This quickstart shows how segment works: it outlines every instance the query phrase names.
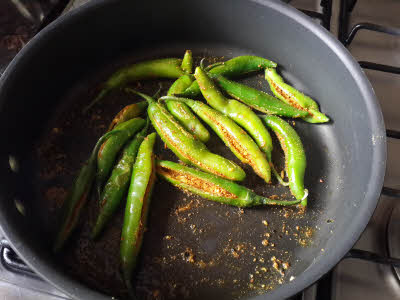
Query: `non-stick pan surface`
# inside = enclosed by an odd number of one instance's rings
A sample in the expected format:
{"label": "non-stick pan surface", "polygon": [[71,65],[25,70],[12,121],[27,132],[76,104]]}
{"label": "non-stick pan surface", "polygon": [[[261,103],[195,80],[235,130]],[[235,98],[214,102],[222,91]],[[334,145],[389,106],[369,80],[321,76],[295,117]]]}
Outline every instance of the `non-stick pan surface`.
{"label": "non-stick pan surface", "polygon": [[[288,81],[317,100],[333,122],[321,125],[311,125],[297,120],[293,124],[303,141],[307,155],[306,186],[310,189],[309,207],[303,215],[295,209],[262,208],[241,210],[203,200],[180,192],[162,181],[157,182],[152,202],[149,224],[136,277],[137,292],[143,298],[161,295],[165,298],[222,299],[257,297],[261,299],[281,299],[302,290],[329,270],[355,242],[373,212],[382,183],[386,157],[384,129],[380,110],[371,87],[360,69],[346,51],[325,31],[295,10],[282,4],[268,1],[176,1],[172,4],[159,1],[135,3],[126,1],[100,1],[68,14],[52,24],[26,46],[7,69],[0,86],[0,118],[4,136],[1,152],[0,224],[17,251],[39,274],[77,299],[108,299],[102,293],[119,296],[125,293],[118,271],[118,244],[122,211],[98,242],[88,242],[87,235],[96,213],[95,199],[91,200],[80,227],[61,255],[55,257],[49,249],[58,220],[57,209],[73,177],[114,114],[124,105],[138,100],[121,92],[113,93],[86,115],[80,115],[80,108],[90,101],[100,83],[115,69],[128,63],[156,57],[182,56],[185,49],[192,49],[197,58],[224,59],[243,54],[256,54],[279,62],[279,70]],[[288,191],[276,185],[266,185],[246,169],[248,177],[244,183],[261,194],[290,198]],[[209,148],[229,158],[235,158],[215,137],[208,143]],[[155,92],[158,82],[142,82],[132,86],[150,94]],[[259,88],[268,90],[262,76],[256,75],[243,81]],[[175,159],[159,140],[156,151],[162,158]],[[10,171],[9,155],[18,161],[19,168]],[[15,206],[16,199],[25,206],[25,216],[19,213]],[[280,164],[282,155],[277,143],[274,158]],[[166,89],[171,81],[162,81]]]}

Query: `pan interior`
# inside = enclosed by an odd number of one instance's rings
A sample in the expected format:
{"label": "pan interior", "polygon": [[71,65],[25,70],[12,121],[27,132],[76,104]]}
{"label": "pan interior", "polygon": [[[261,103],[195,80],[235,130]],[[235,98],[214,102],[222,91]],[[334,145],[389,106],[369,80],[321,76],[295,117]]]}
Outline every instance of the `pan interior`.
{"label": "pan interior", "polygon": [[[157,182],[153,197],[149,221],[136,278],[138,293],[143,296],[163,294],[167,298],[247,298],[277,287],[276,299],[291,294],[285,288],[290,280],[295,284],[302,275],[313,269],[327,270],[324,258],[336,256],[344,240],[355,239],[354,234],[366,225],[374,199],[365,197],[372,184],[380,184],[382,168],[373,169],[376,152],[383,150],[380,117],[371,112],[375,104],[367,101],[357,84],[360,78],[354,78],[339,56],[316,35],[312,34],[288,14],[281,14],[272,4],[264,5],[251,1],[233,1],[228,8],[220,1],[181,1],[171,5],[164,2],[105,1],[85,13],[73,15],[60,26],[55,26],[27,46],[7,74],[0,90],[0,120],[6,142],[1,148],[1,177],[4,183],[0,186],[2,226],[27,261],[41,270],[43,275],[69,293],[84,299],[100,299],[101,295],[79,285],[72,278],[106,294],[120,295],[125,293],[118,272],[118,243],[122,219],[122,209],[99,241],[91,242],[86,238],[96,213],[96,199],[91,199],[81,225],[61,255],[55,257],[49,249],[57,222],[57,209],[74,176],[114,114],[126,104],[139,100],[116,91],[84,117],[79,110],[91,100],[98,85],[119,66],[145,59],[183,55],[185,49],[192,49],[196,57],[228,59],[241,54],[254,54],[276,61],[279,65],[279,71],[288,82],[317,100],[332,121],[327,124],[313,125],[296,120],[294,126],[302,139],[307,156],[306,187],[310,189],[309,206],[305,214],[298,214],[296,210],[269,207],[241,210],[203,200],[183,193],[161,181]],[[263,183],[246,167],[248,177],[244,184],[261,194],[290,197],[288,190]],[[211,150],[237,161],[215,137],[207,144]],[[242,81],[268,91],[266,82],[260,74]],[[158,82],[143,82],[132,86],[152,95],[157,88]],[[166,159],[175,159],[158,140],[157,153]],[[274,159],[282,169],[280,146],[275,142]],[[8,167],[10,154],[19,162],[18,173]],[[25,216],[21,215],[15,207],[15,198],[25,206]],[[295,290],[299,291],[312,281],[304,277]],[[218,26],[210,28],[206,24],[215,24],[217,19]],[[165,89],[172,82],[162,81]],[[286,271],[283,262],[290,262]]]}
{"label": "pan interior", "polygon": [[[297,276],[309,263],[306,258],[320,255],[324,251],[320,236],[328,238],[333,234],[335,216],[325,209],[324,199],[335,190],[339,189],[341,175],[337,167],[337,159],[333,153],[338,146],[331,124],[312,125],[299,120],[290,120],[303,140],[308,161],[306,185],[310,190],[310,205],[305,213],[295,208],[279,208],[265,207],[242,209],[210,202],[181,191],[160,180],[156,184],[152,199],[149,221],[136,278],[137,293],[144,299],[150,295],[161,295],[166,298],[185,297],[200,299],[217,295],[223,299],[240,298],[264,293]],[[58,217],[58,210],[77,171],[87,157],[96,140],[105,130],[115,114],[126,105],[142,100],[121,91],[113,92],[87,114],[82,115],[81,110],[92,99],[97,87],[107,76],[111,68],[106,67],[84,78],[66,93],[45,129],[36,147],[36,152],[32,160],[38,162],[34,165],[35,183],[38,205],[33,208],[33,213],[45,236],[54,236]],[[63,262],[65,270],[92,287],[111,295],[124,295],[125,290],[119,272],[119,243],[124,211],[122,207],[99,240],[94,242],[87,239],[98,212],[98,203],[93,196],[80,227],[58,259]],[[255,175],[251,169],[240,163],[213,133],[213,137],[207,144],[210,150],[239,163],[246,171],[248,178],[242,183],[262,195],[284,199],[291,199],[290,190],[276,184],[268,185]],[[259,54],[247,49],[236,48],[232,46],[208,45],[201,47],[185,45],[193,51],[197,62],[203,57],[207,57],[210,63],[246,54]],[[162,51],[145,49],[127,56],[111,65],[125,65],[132,62],[161,57],[181,57],[185,49],[180,46],[169,45],[169,48],[159,47]],[[162,84],[164,95],[173,81],[167,80],[133,82],[132,87],[152,96]],[[261,73],[241,79],[241,81],[268,92],[268,84]],[[274,160],[279,170],[284,170],[284,156],[279,144],[275,138]],[[164,147],[162,141],[158,140],[156,153],[160,158],[177,161],[172,152]],[[307,85],[296,78],[290,77],[299,85]]]}

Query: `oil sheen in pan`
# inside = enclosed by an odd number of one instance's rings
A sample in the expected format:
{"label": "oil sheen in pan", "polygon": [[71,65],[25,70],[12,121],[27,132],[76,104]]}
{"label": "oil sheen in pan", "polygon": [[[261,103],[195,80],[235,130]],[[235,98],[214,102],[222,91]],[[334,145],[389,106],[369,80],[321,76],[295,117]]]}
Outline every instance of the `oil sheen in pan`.
{"label": "oil sheen in pan", "polygon": [[[330,158],[325,148],[313,147],[315,135],[305,134],[305,128],[309,129],[310,125],[298,120],[292,123],[303,140],[306,151],[309,166],[306,172],[306,186],[310,188],[310,206],[304,214],[293,208],[258,207],[244,210],[211,202],[183,192],[163,181],[157,181],[153,195],[147,229],[135,278],[137,293],[140,299],[180,299],[186,297],[193,299],[216,298],[225,299],[240,298],[263,293],[295,277],[303,268],[301,257],[317,247],[313,241],[319,230],[316,225],[327,219],[316,204],[325,184],[324,166]],[[85,117],[80,112],[93,96],[95,87],[116,67],[130,62],[157,57],[180,56],[184,53],[184,46],[165,52],[146,51],[126,57],[115,64],[109,64],[104,69],[73,87],[65,97],[49,124],[47,132],[40,141],[34,156],[37,160],[37,175],[38,197],[41,209],[36,212],[43,231],[53,236],[57,219],[56,213],[77,171],[89,152],[97,137],[105,131],[112,117],[124,106],[140,99],[117,91],[109,95]],[[93,243],[88,237],[97,213],[96,199],[92,198],[82,218],[82,223],[59,257],[66,270],[90,286],[113,296],[125,296],[126,291],[119,273],[119,244],[123,215],[123,207],[115,216],[99,240]],[[274,180],[272,185],[267,185],[247,166],[240,164],[245,170],[248,178],[242,183],[261,195],[291,199],[289,189],[279,186]],[[191,47],[197,59],[207,56],[210,62],[227,59],[244,54],[254,54],[246,50],[211,46],[206,48]],[[132,83],[133,87],[152,96],[162,82],[164,95],[172,81],[161,80]],[[239,163],[232,153],[223,144],[213,133],[207,145],[209,149]],[[268,86],[261,73],[241,81],[268,92]],[[160,158],[177,161],[172,152],[164,148],[162,141],[158,139],[155,151]],[[280,171],[283,167],[283,154],[275,137],[273,159]],[[334,225],[324,222],[328,228]]]}

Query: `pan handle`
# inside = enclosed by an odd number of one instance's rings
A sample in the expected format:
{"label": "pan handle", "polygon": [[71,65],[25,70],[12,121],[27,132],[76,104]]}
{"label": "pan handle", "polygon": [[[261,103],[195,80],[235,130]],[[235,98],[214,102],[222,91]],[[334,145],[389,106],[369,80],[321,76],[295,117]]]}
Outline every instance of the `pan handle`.
{"label": "pan handle", "polygon": [[375,253],[368,251],[357,249],[352,249],[342,258],[344,259],[351,258],[355,259],[359,259],[377,263],[382,264],[391,265],[391,266],[400,268],[400,259],[399,259],[388,257],[381,256]]}

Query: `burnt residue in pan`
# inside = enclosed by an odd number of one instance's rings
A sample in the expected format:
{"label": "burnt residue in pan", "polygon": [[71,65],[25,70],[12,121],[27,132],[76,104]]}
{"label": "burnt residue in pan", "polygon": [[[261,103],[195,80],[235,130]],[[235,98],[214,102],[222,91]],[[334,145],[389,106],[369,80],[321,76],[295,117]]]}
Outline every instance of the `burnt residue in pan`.
{"label": "burnt residue in pan", "polygon": [[[261,207],[248,209],[241,209],[208,201],[181,191],[165,182],[158,180],[154,190],[145,238],[135,278],[136,291],[140,299],[195,299],[214,298],[227,299],[247,297],[265,292],[295,278],[297,265],[301,260],[297,254],[303,247],[312,247],[320,213],[317,209],[310,208],[304,212],[296,208]],[[36,148],[34,156],[37,160],[38,211],[36,212],[42,231],[50,236],[54,236],[60,207],[76,173],[87,158],[96,140],[107,128],[114,115],[125,105],[138,101],[137,97],[116,91],[107,96],[86,115],[81,115],[81,110],[92,98],[98,85],[115,66],[110,66],[104,72],[78,84],[65,97]],[[98,205],[96,198],[92,196],[79,226],[57,259],[62,263],[66,271],[88,285],[110,295],[121,297],[127,296],[119,271],[119,245],[123,216],[122,206],[97,242],[89,240],[90,231],[97,215]],[[245,169],[247,177],[243,184],[260,194],[277,199],[291,199],[290,191],[274,182],[269,186],[247,166],[240,163],[213,133],[207,145],[211,150],[237,162]],[[158,82],[152,81],[135,82],[131,87],[151,95],[156,92],[161,82],[164,95],[172,81],[162,80]],[[163,159],[178,161],[159,139],[156,148],[157,156]],[[283,154],[275,137],[273,159],[281,171],[284,165]],[[264,90],[267,85],[260,73],[244,81]],[[317,200],[311,192],[310,204]]]}

